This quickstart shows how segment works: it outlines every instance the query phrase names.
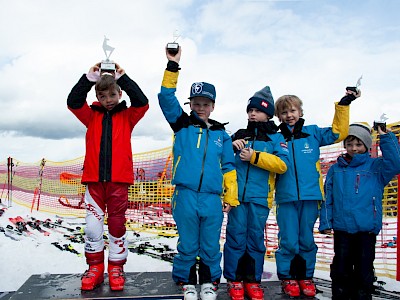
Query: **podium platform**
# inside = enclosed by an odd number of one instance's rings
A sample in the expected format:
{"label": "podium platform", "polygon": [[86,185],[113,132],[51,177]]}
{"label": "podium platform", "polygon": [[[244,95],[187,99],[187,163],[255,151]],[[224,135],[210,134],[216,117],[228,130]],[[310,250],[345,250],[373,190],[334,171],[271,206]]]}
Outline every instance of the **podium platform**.
{"label": "podium platform", "polygon": [[[133,273],[127,272],[126,277],[125,290],[116,292],[109,289],[107,274],[103,284],[92,291],[80,291],[81,274],[59,274],[33,275],[8,299],[13,300],[20,300],[33,299],[37,300],[48,299],[93,299],[97,300],[108,299],[153,299],[168,299],[172,300],[184,298],[179,288],[173,281],[170,272],[141,272]],[[265,299],[274,300],[291,299],[281,292],[280,282],[276,281],[263,281],[262,284],[264,288]],[[229,300],[226,290],[226,283],[221,283],[218,292],[218,299],[223,300]],[[325,292],[320,290],[321,298],[330,298],[330,292],[327,288]],[[318,294],[316,298],[304,297],[299,297],[295,299],[319,299]]]}

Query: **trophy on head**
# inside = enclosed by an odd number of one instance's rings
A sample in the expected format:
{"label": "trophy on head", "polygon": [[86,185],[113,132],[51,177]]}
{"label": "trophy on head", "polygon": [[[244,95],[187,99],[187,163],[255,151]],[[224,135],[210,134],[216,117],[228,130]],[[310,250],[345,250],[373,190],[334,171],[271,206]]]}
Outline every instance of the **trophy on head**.
{"label": "trophy on head", "polygon": [[169,43],[167,43],[167,50],[169,54],[174,56],[178,53],[179,49],[179,44],[176,42],[180,35],[178,30],[175,30],[173,34],[173,42]]}
{"label": "trophy on head", "polygon": [[115,64],[111,59],[110,61],[110,57],[115,48],[110,46],[107,42],[110,40],[105,36],[104,35],[103,45],[102,45],[106,58],[105,60],[102,60],[100,67],[100,72],[102,73],[107,72],[111,73],[115,73]]}

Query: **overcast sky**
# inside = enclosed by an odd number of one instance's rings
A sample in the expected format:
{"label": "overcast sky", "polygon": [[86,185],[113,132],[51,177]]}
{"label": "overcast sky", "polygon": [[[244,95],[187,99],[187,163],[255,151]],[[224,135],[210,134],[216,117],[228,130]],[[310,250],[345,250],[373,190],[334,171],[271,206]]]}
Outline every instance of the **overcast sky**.
{"label": "overcast sky", "polygon": [[[37,162],[44,158],[53,161],[70,160],[84,155],[84,143],[85,127],[67,110],[66,99],[72,87],[92,65],[105,58],[102,47],[104,35],[110,38],[108,44],[116,48],[110,58],[120,64],[131,78],[137,82],[150,100],[150,110],[132,132],[133,153],[163,148],[171,145],[172,133],[159,108],[157,95],[167,61],[164,50],[165,44],[173,40],[173,31],[178,30],[181,36],[178,41],[182,47],[181,70],[176,93],[182,104],[187,100],[191,83],[197,81],[212,82],[216,87],[216,107],[210,118],[229,123],[226,128],[232,133],[247,124],[246,106],[248,98],[268,84],[275,99],[284,94],[295,94],[303,100],[306,124],[331,125],[334,109],[333,103],[343,96],[346,86],[354,85],[362,74],[362,97],[351,105],[351,121],[366,121],[371,123],[383,113],[387,113],[388,123],[400,121],[400,23],[398,19],[400,0],[300,0],[296,1],[240,0],[209,1],[169,0],[70,1],[48,0],[0,0],[0,40],[0,163],[10,156],[23,162]],[[89,104],[96,100],[92,91],[88,97]]]}

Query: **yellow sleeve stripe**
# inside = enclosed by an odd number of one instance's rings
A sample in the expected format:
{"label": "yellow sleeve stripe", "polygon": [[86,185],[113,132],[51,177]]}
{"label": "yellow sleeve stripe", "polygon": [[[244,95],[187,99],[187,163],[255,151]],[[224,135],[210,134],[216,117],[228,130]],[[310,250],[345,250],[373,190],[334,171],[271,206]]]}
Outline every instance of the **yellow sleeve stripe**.
{"label": "yellow sleeve stripe", "polygon": [[178,76],[179,76],[179,72],[172,72],[165,70],[164,73],[163,81],[162,82],[162,86],[166,88],[176,88],[177,84]]}
{"label": "yellow sleeve stripe", "polygon": [[347,137],[349,129],[349,116],[350,106],[338,105],[338,103],[335,103],[335,113],[334,118],[332,124],[332,130],[334,133],[339,135],[338,139],[334,142],[337,143],[343,140]]}

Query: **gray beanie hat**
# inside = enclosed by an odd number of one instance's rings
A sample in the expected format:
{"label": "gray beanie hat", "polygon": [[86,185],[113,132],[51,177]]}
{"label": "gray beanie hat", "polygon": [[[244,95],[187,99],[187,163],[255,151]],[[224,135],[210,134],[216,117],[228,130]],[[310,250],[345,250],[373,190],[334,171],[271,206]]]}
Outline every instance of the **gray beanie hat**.
{"label": "gray beanie hat", "polygon": [[370,147],[371,149],[372,143],[371,128],[367,123],[363,123],[359,122],[358,123],[354,123],[349,126],[349,131],[348,136],[354,136],[361,140],[369,151]]}
{"label": "gray beanie hat", "polygon": [[271,119],[274,115],[274,100],[270,90],[270,86],[267,86],[262,89],[261,90],[256,92],[253,97],[252,97],[248,100],[248,104],[246,110],[248,112],[250,108],[256,108],[261,111],[265,112]]}

